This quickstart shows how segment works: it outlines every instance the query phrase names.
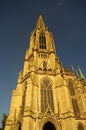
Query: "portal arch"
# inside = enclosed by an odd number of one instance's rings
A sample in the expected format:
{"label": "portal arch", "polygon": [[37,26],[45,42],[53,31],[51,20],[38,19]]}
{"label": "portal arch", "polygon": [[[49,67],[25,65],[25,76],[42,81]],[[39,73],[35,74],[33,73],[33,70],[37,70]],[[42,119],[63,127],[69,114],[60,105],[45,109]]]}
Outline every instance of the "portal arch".
{"label": "portal arch", "polygon": [[56,130],[56,128],[53,123],[52,123],[49,121],[45,123],[42,130]]}
{"label": "portal arch", "polygon": [[80,121],[76,123],[76,130],[85,130],[85,122],[82,122]]}
{"label": "portal arch", "polygon": [[82,124],[80,123],[78,126],[78,130],[84,130],[84,128]]}
{"label": "portal arch", "polygon": [[[48,117],[43,119],[41,123],[40,124],[40,128],[39,126],[40,130],[62,130],[61,123],[59,122],[55,119],[50,116]],[[48,128],[50,127],[51,129]],[[46,129],[47,127],[48,129]]]}

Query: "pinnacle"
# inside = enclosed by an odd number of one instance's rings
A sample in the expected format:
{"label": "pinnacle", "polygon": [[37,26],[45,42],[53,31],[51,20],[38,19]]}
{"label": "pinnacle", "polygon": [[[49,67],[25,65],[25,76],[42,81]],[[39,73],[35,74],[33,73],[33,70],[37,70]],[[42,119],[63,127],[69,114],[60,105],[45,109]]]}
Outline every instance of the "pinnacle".
{"label": "pinnacle", "polygon": [[85,79],[85,78],[81,70],[79,64],[78,66],[79,73],[80,75],[80,79]]}

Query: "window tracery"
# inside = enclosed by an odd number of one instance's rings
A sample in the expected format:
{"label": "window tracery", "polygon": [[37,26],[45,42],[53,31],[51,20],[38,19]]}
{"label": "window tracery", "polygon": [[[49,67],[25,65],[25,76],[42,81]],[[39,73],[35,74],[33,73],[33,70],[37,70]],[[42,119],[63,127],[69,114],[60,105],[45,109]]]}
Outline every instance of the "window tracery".
{"label": "window tracery", "polygon": [[46,49],[46,39],[44,34],[42,32],[39,37],[39,48],[42,49]]}
{"label": "window tracery", "polygon": [[75,95],[74,88],[73,87],[73,83],[71,79],[69,81],[69,85],[68,85],[70,92],[71,97],[72,96]]}
{"label": "window tracery", "polygon": [[48,79],[43,79],[41,83],[41,111],[44,112],[47,108],[49,105],[53,111],[54,108],[53,105],[53,98],[52,85],[51,81]]}
{"label": "window tracery", "polygon": [[73,107],[74,113],[76,117],[79,117],[80,113],[79,115],[79,109],[76,97],[75,98],[75,93],[73,85],[73,82],[70,78],[69,80],[69,84],[68,85],[71,97]]}

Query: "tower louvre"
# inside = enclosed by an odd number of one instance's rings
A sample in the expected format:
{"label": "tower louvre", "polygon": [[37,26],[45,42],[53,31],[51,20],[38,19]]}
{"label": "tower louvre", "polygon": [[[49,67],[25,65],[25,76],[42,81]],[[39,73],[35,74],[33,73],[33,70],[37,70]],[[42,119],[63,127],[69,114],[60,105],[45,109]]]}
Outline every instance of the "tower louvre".
{"label": "tower louvre", "polygon": [[83,82],[77,77],[76,73],[72,71],[68,71],[65,67],[60,64],[59,58],[56,54],[54,39],[52,34],[45,25],[45,24],[41,15],[40,15],[37,21],[36,27],[35,28],[31,34],[30,39],[30,47],[26,50],[23,70],[20,70],[20,71],[17,82],[16,88],[12,92],[12,96],[9,113],[6,123],[5,128],[5,130],[70,130],[68,129],[77,130],[86,130],[86,87],[85,78]]}

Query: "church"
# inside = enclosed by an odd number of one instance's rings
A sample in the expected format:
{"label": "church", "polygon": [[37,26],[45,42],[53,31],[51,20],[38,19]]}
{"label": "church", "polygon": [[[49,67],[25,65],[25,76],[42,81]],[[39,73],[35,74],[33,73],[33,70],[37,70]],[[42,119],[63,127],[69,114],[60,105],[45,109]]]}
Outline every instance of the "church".
{"label": "church", "polygon": [[63,65],[61,63],[58,56],[56,54],[55,42],[54,41],[53,34],[49,31],[47,26],[45,24],[43,19],[41,15],[38,18],[35,28],[32,32],[29,41],[30,45],[27,49],[25,54],[23,70],[22,68],[18,76],[16,88],[12,90],[12,95],[9,112],[8,117],[6,121],[5,128],[5,130],[86,130],[86,80],[81,71],[79,67],[79,71],[80,73],[78,76],[75,71],[73,66],[71,66],[71,71],[70,71]]}

